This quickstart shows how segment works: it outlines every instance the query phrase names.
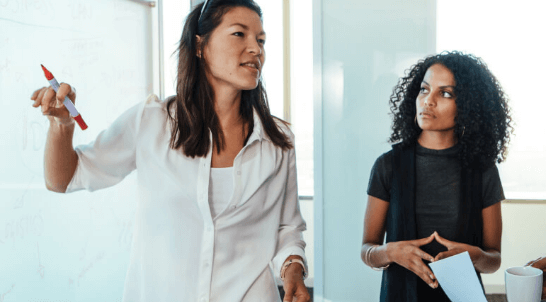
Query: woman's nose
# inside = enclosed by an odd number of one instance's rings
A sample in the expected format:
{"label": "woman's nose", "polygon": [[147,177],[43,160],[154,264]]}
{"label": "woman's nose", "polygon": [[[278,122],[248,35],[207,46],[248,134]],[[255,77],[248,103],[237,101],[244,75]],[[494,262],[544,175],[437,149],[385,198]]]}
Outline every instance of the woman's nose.
{"label": "woman's nose", "polygon": [[248,46],[247,49],[250,53],[252,53],[256,55],[261,55],[263,51],[259,44],[259,42],[253,39],[249,39],[250,41]]}
{"label": "woman's nose", "polygon": [[425,97],[424,102],[424,106],[426,106],[424,107],[433,106],[435,102],[433,96],[430,95],[432,94],[429,94]]}

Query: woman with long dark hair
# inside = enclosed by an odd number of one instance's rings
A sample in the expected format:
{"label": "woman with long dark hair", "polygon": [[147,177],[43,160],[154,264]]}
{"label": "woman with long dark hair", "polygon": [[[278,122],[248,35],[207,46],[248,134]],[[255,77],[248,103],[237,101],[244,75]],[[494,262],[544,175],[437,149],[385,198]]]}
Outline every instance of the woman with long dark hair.
{"label": "woman with long dark hair", "polygon": [[299,209],[296,179],[294,137],[287,124],[271,115],[261,77],[265,56],[265,38],[260,7],[251,0],[210,0],[195,7],[186,20],[178,52],[179,63],[176,95],[162,102],[153,96],[125,112],[91,144],[72,148],[74,122],[62,104],[65,95],[75,101],[75,93],[69,85],[63,83],[57,94],[50,88],[39,89],[32,96],[35,107],[41,106],[50,121],[45,157],[45,176],[48,189],[59,192],[70,192],[82,189],[95,190],[116,184],[137,168],[139,196],[131,254],[124,292],[124,301],[279,301],[275,275],[284,280],[285,300],[309,301],[309,296],[303,281],[307,271],[302,234],[306,226]]}
{"label": "woman with long dark hair", "polygon": [[500,201],[505,199],[496,165],[505,159],[512,127],[507,99],[500,85],[482,60],[474,56],[457,52],[445,52],[428,57],[414,65],[396,86],[390,100],[391,109],[394,120],[390,139],[392,150],[380,156],[376,161],[370,176],[361,259],[369,266],[383,271],[381,301],[397,302],[412,301],[449,301],[427,264],[463,252],[468,252],[478,275],[495,272],[499,268],[502,226]]}

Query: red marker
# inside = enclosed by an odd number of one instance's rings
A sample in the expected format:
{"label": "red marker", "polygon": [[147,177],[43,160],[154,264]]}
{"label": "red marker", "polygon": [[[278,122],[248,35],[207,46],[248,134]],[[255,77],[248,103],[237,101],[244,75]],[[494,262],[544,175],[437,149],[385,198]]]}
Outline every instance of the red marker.
{"label": "red marker", "polygon": [[[88,127],[75,107],[71,100],[66,96],[63,102],[64,105],[70,113],[70,114],[76,121],[82,130],[84,130]],[[56,92],[57,92],[60,86],[59,84],[52,74],[42,65],[41,66],[44,72],[45,76],[54,90]]]}

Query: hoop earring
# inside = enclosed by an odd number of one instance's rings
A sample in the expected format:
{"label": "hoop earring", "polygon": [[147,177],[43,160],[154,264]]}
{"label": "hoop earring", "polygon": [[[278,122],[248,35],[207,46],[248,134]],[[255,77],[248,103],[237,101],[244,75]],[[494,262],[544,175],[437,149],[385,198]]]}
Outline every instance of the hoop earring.
{"label": "hoop earring", "polygon": [[463,126],[463,130],[461,135],[460,138],[463,138],[465,131],[465,126]]}

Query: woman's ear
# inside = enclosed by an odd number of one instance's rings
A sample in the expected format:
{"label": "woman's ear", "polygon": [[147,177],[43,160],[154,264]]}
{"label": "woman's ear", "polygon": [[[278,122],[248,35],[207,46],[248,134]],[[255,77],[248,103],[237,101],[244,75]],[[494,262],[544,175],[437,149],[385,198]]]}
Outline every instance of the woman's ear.
{"label": "woman's ear", "polygon": [[196,35],[196,47],[197,51],[196,53],[197,57],[201,58],[202,56],[201,52],[202,48],[202,37],[198,35]]}

